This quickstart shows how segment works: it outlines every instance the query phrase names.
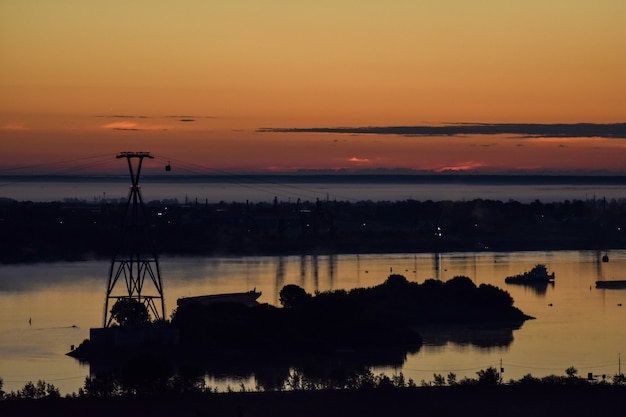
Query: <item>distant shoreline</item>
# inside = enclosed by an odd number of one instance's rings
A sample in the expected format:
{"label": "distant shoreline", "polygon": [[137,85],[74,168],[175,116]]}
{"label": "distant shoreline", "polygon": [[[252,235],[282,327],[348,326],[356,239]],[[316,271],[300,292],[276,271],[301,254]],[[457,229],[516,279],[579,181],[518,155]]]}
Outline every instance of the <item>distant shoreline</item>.
{"label": "distant shoreline", "polygon": [[[168,202],[150,201],[145,208],[159,254],[180,255],[226,256],[353,253],[405,253],[540,250],[606,250],[626,247],[623,216],[626,200],[612,201],[598,199],[557,203],[523,203],[479,199],[456,202],[446,201],[349,202],[321,201],[304,203],[299,200],[295,202],[240,203]],[[40,203],[0,200],[0,217],[4,225],[0,234],[0,261],[5,263],[108,258],[119,244],[120,233],[118,227],[126,206],[124,199],[90,202]]]}

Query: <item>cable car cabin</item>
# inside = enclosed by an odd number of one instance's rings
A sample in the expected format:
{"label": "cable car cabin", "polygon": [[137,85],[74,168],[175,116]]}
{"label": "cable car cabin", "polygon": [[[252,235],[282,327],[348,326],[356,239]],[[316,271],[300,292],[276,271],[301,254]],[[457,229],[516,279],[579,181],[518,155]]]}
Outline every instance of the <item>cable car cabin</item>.
{"label": "cable car cabin", "polygon": [[169,172],[170,170],[171,172],[171,166],[169,162],[168,163],[165,167],[165,171]]}

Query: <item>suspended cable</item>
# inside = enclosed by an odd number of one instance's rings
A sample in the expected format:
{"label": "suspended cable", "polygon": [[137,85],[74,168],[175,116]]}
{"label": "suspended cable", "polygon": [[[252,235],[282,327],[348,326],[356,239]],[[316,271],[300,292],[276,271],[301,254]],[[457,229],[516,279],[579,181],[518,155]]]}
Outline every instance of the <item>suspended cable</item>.
{"label": "suspended cable", "polygon": [[[504,362],[504,366],[509,367],[525,369],[551,370],[563,370],[562,367],[544,367],[525,364],[513,364]],[[599,368],[611,366],[615,366],[615,363],[607,363],[603,364],[589,365],[585,365],[582,367],[586,369],[589,368]]]}
{"label": "suspended cable", "polygon": [[[210,173],[220,177],[226,182],[245,188],[265,191],[269,194],[278,194],[284,197],[300,197],[308,195],[315,198],[324,197],[325,192],[309,188],[280,182],[267,181],[267,175],[258,175],[235,173],[224,171],[193,163],[189,163],[169,157],[157,156],[155,154],[155,158],[168,163],[174,162],[193,173],[201,173],[205,174]],[[338,197],[346,201],[359,201],[359,199],[333,194],[334,197]]]}
{"label": "suspended cable", "polygon": [[[322,200],[328,199],[331,195],[324,191],[304,186],[269,180],[268,174],[261,175],[247,174],[229,172],[194,163],[188,162],[174,158],[154,155],[155,159],[164,164],[166,172],[171,172],[171,164],[174,164],[174,171],[180,170],[192,176],[212,175],[227,183],[240,187],[262,192],[267,194],[269,199],[276,197],[283,199]],[[119,164],[113,154],[100,154],[80,158],[68,159],[30,165],[0,169],[0,175],[4,176],[0,187],[20,183],[25,183],[40,180],[42,176],[68,176],[82,174],[89,176],[103,175],[97,173],[99,168],[113,168],[105,170],[109,172]],[[332,193],[332,197],[343,201],[356,202],[362,199]],[[29,173],[36,170],[41,171],[46,170],[45,173],[34,174]],[[27,175],[23,171],[30,171]]]}
{"label": "suspended cable", "polygon": [[464,372],[469,371],[487,369],[485,368],[493,367],[493,364],[486,364],[488,365],[477,366],[479,365],[466,368],[460,368],[452,367],[448,368],[430,369],[419,369],[413,368],[403,367],[403,369],[412,371],[421,372]]}
{"label": "suspended cable", "polygon": [[[41,168],[45,168],[58,166],[63,164],[74,163],[79,161],[83,161],[97,159],[102,159],[102,161],[113,159],[114,155],[108,154],[99,154],[101,155],[96,155],[79,158],[62,160],[30,165],[19,166],[15,167],[7,168],[0,168],[0,175],[21,175],[19,174],[6,174],[14,171],[27,170],[31,170]],[[50,175],[50,173],[43,173],[39,175]],[[73,167],[64,168],[70,170],[74,169]]]}
{"label": "suspended cable", "polygon": [[[43,380],[46,382],[52,382],[69,380],[82,379],[83,379],[87,376],[84,374],[80,374],[82,375],[59,378],[47,378],[39,376],[38,375],[37,380]],[[20,383],[24,383],[31,382],[34,380],[31,378],[23,377],[21,376],[17,376],[20,378],[25,378],[16,380],[15,379],[9,380],[4,380],[5,383],[13,383],[11,384]]]}
{"label": "suspended cable", "polygon": [[[38,164],[8,169],[0,170],[0,173],[20,169],[26,169],[30,170],[42,168],[54,167],[54,169],[50,170],[44,174],[25,175],[13,174],[10,176],[3,176],[4,182],[0,183],[0,187],[20,183],[25,183],[39,180],[43,176],[51,176],[76,175],[80,170],[108,165],[112,165],[111,161],[112,157],[110,154],[104,154],[68,160],[55,161],[44,164]],[[74,164],[77,162],[83,162],[79,164]],[[73,164],[66,166],[63,164]]]}

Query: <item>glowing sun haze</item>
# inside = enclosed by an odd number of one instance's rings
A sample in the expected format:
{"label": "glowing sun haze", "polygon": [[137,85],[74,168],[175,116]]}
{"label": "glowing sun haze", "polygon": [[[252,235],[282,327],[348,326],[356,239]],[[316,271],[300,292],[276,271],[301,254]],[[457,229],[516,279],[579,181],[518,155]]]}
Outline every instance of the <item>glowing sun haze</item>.
{"label": "glowing sun haze", "polygon": [[[208,2],[203,0],[94,2],[59,0],[52,2],[7,0],[0,3],[0,174],[46,172],[46,164],[129,150],[146,151],[213,169],[239,171],[283,171],[325,169],[403,168],[434,171],[626,172],[626,139],[622,125],[617,133],[580,135],[567,128],[556,137],[516,132],[481,132],[413,134],[388,130],[372,133],[357,130],[364,127],[425,126],[455,126],[459,124],[623,124],[626,118],[626,3],[621,0],[530,0],[522,2],[448,0],[434,1],[392,0],[388,2],[333,0],[311,2],[247,1]],[[339,126],[356,128],[353,132],[338,131]]]}

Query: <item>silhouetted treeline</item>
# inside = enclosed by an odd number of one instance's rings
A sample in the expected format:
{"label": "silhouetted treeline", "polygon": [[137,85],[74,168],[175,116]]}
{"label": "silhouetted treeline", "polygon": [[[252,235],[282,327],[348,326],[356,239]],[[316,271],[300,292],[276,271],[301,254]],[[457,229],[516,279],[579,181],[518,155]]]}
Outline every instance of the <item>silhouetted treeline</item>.
{"label": "silhouetted treeline", "polygon": [[[245,350],[302,354],[311,353],[333,353],[339,349],[386,348],[398,346],[411,347],[416,352],[421,344],[420,336],[408,327],[412,308],[391,310],[373,302],[380,296],[379,303],[389,304],[399,291],[392,294],[383,290],[384,285],[359,292],[339,290],[319,293],[312,296],[296,285],[291,284],[284,287],[280,292],[283,309],[265,303],[251,308],[241,304],[217,303],[205,306],[193,304],[179,306],[173,314],[171,324],[180,329],[181,344],[193,346],[202,350]],[[371,297],[365,296],[365,292],[374,292]]]}
{"label": "silhouetted treeline", "polygon": [[626,389],[624,374],[616,375],[611,380],[592,381],[574,376],[551,376],[536,379],[530,375],[503,385],[497,371],[493,367],[476,372],[478,378],[466,378],[447,384],[435,373],[435,381],[421,383],[419,387],[412,379],[406,380],[401,373],[393,376],[375,375],[368,370],[338,375],[325,379],[305,377],[296,370],[292,371],[288,384],[273,390],[266,390],[261,387],[250,388],[243,385],[224,393],[216,393],[206,386],[203,377],[185,377],[155,378],[144,380],[145,385],[138,386],[135,381],[110,376],[88,377],[79,392],[62,398],[52,386],[43,381],[27,383],[22,389],[2,395],[0,378],[0,414],[8,416],[40,415],[53,416],[82,415],[97,416],[133,416],[137,415],[194,417],[199,416],[226,416],[231,415],[265,417],[310,416],[378,416],[401,415],[474,416],[531,415],[535,417],[550,417],[560,415],[619,415]]}
{"label": "silhouetted treeline", "polygon": [[181,343],[202,350],[241,350],[277,352],[317,353],[334,352],[340,349],[364,349],[398,347],[413,347],[416,351],[421,344],[421,337],[412,329],[419,324],[491,324],[520,326],[528,317],[513,305],[513,299],[506,291],[487,284],[475,285],[468,277],[456,277],[446,282],[427,280],[421,284],[410,282],[402,275],[391,275],[384,283],[374,287],[328,291],[310,295],[297,285],[286,285],[280,292],[281,308],[265,304],[253,307],[227,303],[217,303],[204,306],[192,303],[179,306],[173,314],[171,324],[180,330]]}
{"label": "silhouetted treeline", "polygon": [[[308,253],[378,253],[495,250],[602,249],[626,247],[626,201],[581,200],[552,203],[534,202],[526,205],[515,201],[504,202],[478,199],[471,201],[449,201],[343,202],[339,201],[243,203],[180,204],[175,201],[153,201],[146,204],[146,219],[159,254],[246,255]],[[112,201],[95,203],[75,202],[34,203],[2,200],[0,204],[0,262],[19,262],[57,260],[80,260],[94,257],[107,258],[119,247],[121,223],[126,207],[124,202]]]}

